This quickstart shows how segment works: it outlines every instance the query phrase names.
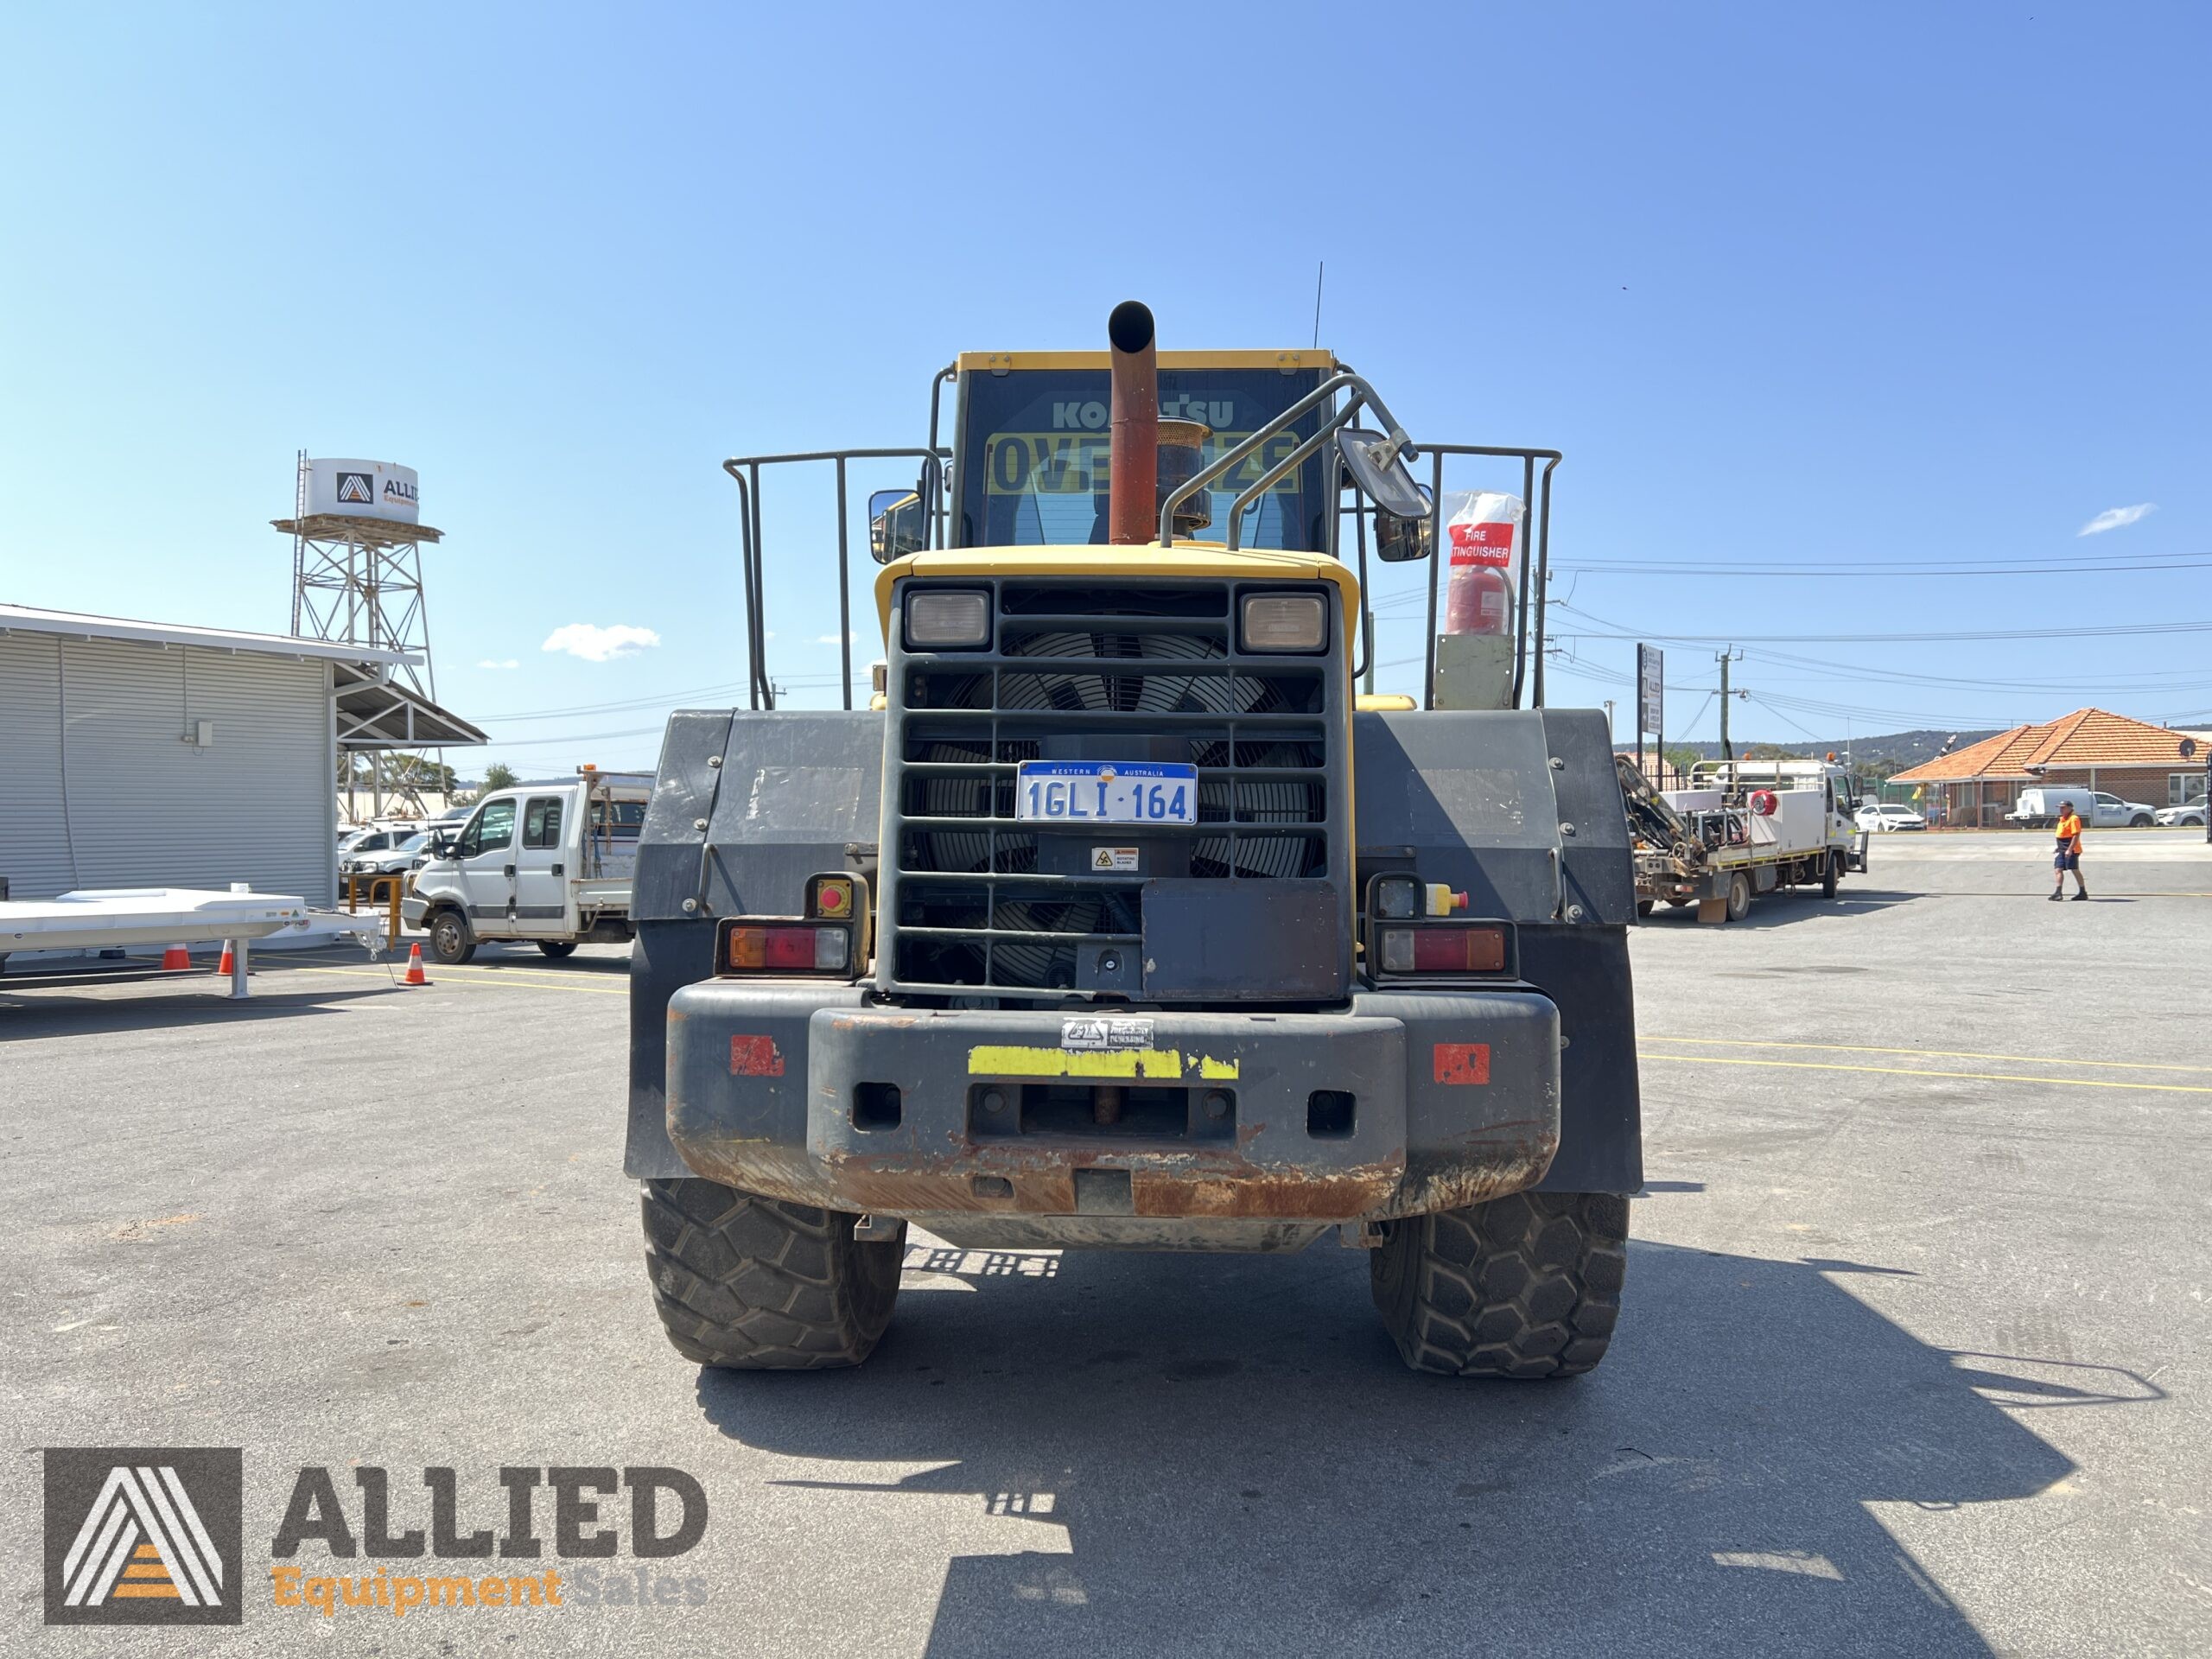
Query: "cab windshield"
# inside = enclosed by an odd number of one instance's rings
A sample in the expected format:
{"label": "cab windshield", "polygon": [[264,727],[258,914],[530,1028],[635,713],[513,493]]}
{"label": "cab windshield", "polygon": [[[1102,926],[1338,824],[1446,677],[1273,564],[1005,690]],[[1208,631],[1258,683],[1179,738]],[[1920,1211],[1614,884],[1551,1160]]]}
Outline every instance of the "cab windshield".
{"label": "cab windshield", "polygon": [[[964,373],[957,545],[1103,544],[1108,539],[1109,372],[1103,368]],[[1320,370],[1232,369],[1161,369],[1159,377],[1161,417],[1199,421],[1212,430],[1205,452],[1209,461],[1261,429],[1320,383]],[[1290,550],[1324,550],[1323,460],[1317,455],[1281,480],[1248,512],[1239,540],[1244,546]],[[1320,416],[1311,410],[1211,488],[1212,522],[1195,539],[1224,543],[1234,499],[1311,435]]]}

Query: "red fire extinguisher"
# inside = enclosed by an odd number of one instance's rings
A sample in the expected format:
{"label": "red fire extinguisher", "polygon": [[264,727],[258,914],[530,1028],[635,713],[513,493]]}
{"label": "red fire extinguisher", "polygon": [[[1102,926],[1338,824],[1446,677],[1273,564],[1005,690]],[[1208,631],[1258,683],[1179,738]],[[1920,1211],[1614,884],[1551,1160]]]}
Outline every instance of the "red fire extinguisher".
{"label": "red fire extinguisher", "polygon": [[1449,634],[1511,635],[1513,629],[1513,590],[1510,573],[1522,505],[1516,496],[1478,491],[1450,523],[1451,564],[1444,632]]}

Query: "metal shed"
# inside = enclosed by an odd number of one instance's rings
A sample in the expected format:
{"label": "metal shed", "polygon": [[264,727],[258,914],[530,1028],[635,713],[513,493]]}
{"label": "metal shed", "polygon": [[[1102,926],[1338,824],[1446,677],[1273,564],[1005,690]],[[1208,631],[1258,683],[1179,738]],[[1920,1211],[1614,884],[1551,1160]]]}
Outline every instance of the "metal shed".
{"label": "metal shed", "polygon": [[224,887],[234,880],[323,905],[334,903],[337,752],[342,727],[350,744],[406,747],[483,742],[480,731],[391,683],[391,669],[410,659],[399,652],[307,639],[152,623],[0,605],[0,873],[16,899],[42,899],[79,888],[134,887]]}

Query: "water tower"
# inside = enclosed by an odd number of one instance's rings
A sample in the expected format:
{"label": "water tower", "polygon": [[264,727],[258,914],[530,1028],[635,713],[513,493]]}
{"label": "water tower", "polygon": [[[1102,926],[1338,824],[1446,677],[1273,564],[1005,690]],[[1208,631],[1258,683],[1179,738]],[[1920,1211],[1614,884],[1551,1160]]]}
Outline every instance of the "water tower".
{"label": "water tower", "polygon": [[[353,459],[311,459],[302,451],[298,457],[295,517],[271,522],[294,540],[292,628],[295,635],[406,652],[420,662],[394,667],[390,690],[404,701],[436,710],[420,549],[442,539],[442,531],[419,522],[418,475],[413,469],[391,463]],[[417,730],[411,716],[397,726],[389,718],[348,731],[341,710],[339,743],[350,817],[357,789],[366,788],[377,815],[385,812],[389,796],[421,811],[428,744],[408,742]],[[421,735],[431,736],[438,722],[424,721]]]}

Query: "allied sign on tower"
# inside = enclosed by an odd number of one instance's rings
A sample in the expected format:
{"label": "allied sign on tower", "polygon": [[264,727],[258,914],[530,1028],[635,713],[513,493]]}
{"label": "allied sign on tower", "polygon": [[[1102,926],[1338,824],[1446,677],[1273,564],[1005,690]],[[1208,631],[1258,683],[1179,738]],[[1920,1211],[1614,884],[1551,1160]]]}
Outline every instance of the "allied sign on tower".
{"label": "allied sign on tower", "polygon": [[309,515],[335,514],[410,524],[419,523],[418,480],[415,469],[386,462],[350,459],[308,459],[305,512]]}

